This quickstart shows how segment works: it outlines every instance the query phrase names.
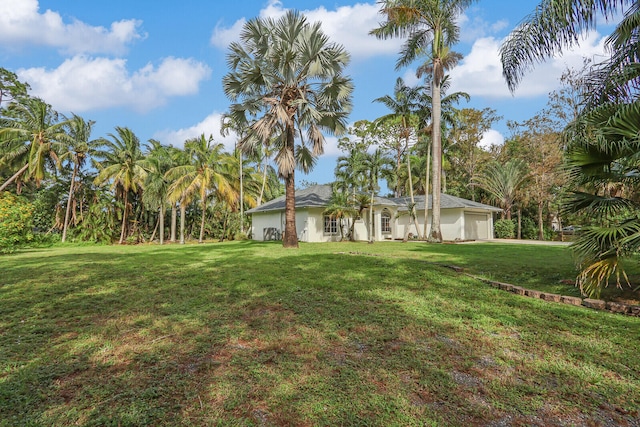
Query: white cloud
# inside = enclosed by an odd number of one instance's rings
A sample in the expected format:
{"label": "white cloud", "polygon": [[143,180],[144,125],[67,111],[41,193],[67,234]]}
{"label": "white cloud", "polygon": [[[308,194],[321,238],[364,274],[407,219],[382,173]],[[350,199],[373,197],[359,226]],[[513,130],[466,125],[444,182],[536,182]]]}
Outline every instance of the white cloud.
{"label": "white cloud", "polygon": [[541,64],[535,64],[534,70],[525,75],[516,92],[512,95],[509,91],[502,75],[502,67],[499,56],[500,41],[490,37],[476,40],[470,53],[461,61],[460,65],[451,70],[452,84],[451,92],[456,91],[463,91],[468,93],[472,96],[483,96],[491,98],[509,98],[513,96],[520,98],[534,97],[547,94],[558,87],[560,75],[568,68],[581,68],[583,57],[593,58],[597,61],[604,57],[604,38],[595,32],[591,32],[581,40],[580,45],[566,50],[563,55],[554,57]]}
{"label": "white cloud", "polygon": [[500,146],[504,144],[505,139],[503,135],[498,131],[493,129],[490,129],[484,133],[482,138],[479,143],[479,146],[485,149],[489,149],[492,146]]}
{"label": "white cloud", "polygon": [[111,53],[120,54],[126,50],[126,46],[136,40],[144,38],[146,36],[137,31],[142,21],[134,20],[123,20],[111,23],[110,28],[99,26],[92,26],[75,19],[66,24],[59,13],[50,10],[40,13],[38,0],[1,0],[0,5],[0,45],[7,49],[14,49],[23,45],[38,45],[54,47],[71,54],[86,53]]}
{"label": "white cloud", "polygon": [[145,112],[165,104],[170,96],[179,96],[192,95],[198,92],[199,84],[210,76],[211,71],[208,66],[193,59],[166,58],[157,66],[150,64],[131,74],[127,69],[126,59],[90,58],[83,56],[76,56],[66,60],[57,69],[34,68],[17,70],[17,73],[21,80],[28,82],[32,89],[31,94],[45,99],[60,111],[72,111],[76,113],[92,110],[116,107],[128,107],[141,112]]}
{"label": "white cloud", "polygon": [[[343,6],[331,11],[322,6],[316,9],[302,11],[310,23],[321,21],[323,30],[329,37],[331,41],[342,44],[355,60],[382,55],[394,55],[398,53],[403,40],[397,38],[386,40],[379,40],[368,33],[373,29],[378,27],[383,18],[379,13],[379,4],[359,3],[352,6]],[[239,35],[246,20],[244,18],[237,21],[230,27],[225,27],[221,25],[216,26],[211,37],[211,44],[222,49],[226,49],[231,41],[239,41]],[[276,19],[286,13],[287,9],[283,7],[282,2],[275,0],[271,0],[267,6],[259,12],[260,17],[270,17]]]}
{"label": "white cloud", "polygon": [[215,141],[223,143],[227,151],[232,151],[237,141],[237,136],[232,132],[226,136],[221,136],[221,125],[222,113],[214,112],[198,123],[189,127],[176,130],[166,129],[155,133],[153,138],[158,140],[165,145],[171,145],[182,148],[186,140],[198,137],[203,134],[206,136],[212,135]]}

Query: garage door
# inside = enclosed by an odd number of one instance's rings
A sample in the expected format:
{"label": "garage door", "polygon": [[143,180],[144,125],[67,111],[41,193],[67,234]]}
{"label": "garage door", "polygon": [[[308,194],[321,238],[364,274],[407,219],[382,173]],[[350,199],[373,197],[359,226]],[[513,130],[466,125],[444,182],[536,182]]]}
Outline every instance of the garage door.
{"label": "garage door", "polygon": [[465,225],[465,239],[469,240],[474,239],[488,239],[488,215],[486,214],[464,213]]}

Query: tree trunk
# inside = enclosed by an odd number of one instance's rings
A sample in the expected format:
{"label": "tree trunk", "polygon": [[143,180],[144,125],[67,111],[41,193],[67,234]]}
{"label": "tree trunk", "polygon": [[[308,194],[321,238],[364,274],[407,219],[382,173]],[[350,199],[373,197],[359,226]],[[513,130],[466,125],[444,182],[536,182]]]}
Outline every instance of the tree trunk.
{"label": "tree trunk", "polygon": [[186,208],[184,200],[183,199],[180,203],[180,244],[185,244],[185,224]]}
{"label": "tree trunk", "polygon": [[171,220],[170,241],[172,242],[176,242],[177,220],[177,207],[176,203],[173,203],[171,209]]}
{"label": "tree trunk", "polygon": [[518,240],[522,239],[522,235],[521,231],[522,231],[521,212],[521,208],[518,208],[517,213],[518,222],[517,227],[517,238]]}
{"label": "tree trunk", "polygon": [[369,222],[368,226],[369,234],[369,243],[373,243],[374,241],[373,226],[373,213],[374,197],[374,193],[372,190],[371,195],[369,210]]}
{"label": "tree trunk", "polygon": [[28,163],[24,166],[4,183],[0,187],[0,192],[6,190],[4,189],[19,177],[28,169],[29,165],[29,163]]}
{"label": "tree trunk", "polygon": [[206,213],[206,198],[203,199],[202,208],[202,214],[200,228],[199,238],[198,243],[203,243],[204,234],[204,230]]}
{"label": "tree trunk", "polygon": [[417,222],[415,220],[417,216],[415,210],[415,202],[413,189],[411,168],[409,147],[408,142],[408,137],[406,140],[407,168],[411,205],[410,213],[411,217],[410,221],[414,223],[417,236],[420,234],[418,228]]}
{"label": "tree trunk", "polygon": [[75,180],[77,173],[78,166],[74,162],[74,167],[71,180],[70,185],[67,204],[66,209],[64,222],[62,236],[60,241],[64,243],[66,240],[67,233],[70,217],[74,187]]}
{"label": "tree trunk", "polygon": [[126,225],[128,206],[128,192],[127,190],[123,190],[125,194],[124,195],[124,201],[123,216],[121,230],[121,234],[119,242],[119,244],[123,244],[125,236]]}
{"label": "tree trunk", "polygon": [[433,155],[433,173],[432,196],[432,215],[431,238],[438,242],[442,242],[440,202],[441,190],[442,157],[441,136],[441,93],[440,82],[436,75],[436,67],[434,67],[432,78],[432,133]]}
{"label": "tree trunk", "polygon": [[240,165],[239,172],[240,170],[240,198],[239,202],[240,214],[240,231],[243,235],[244,233],[244,221],[243,198],[243,160],[242,151],[239,151]]}
{"label": "tree trunk", "polygon": [[429,144],[427,148],[426,176],[425,196],[424,219],[423,236],[426,241],[428,234],[427,227],[428,221],[428,197],[429,193],[430,173],[431,151],[431,145]]}
{"label": "tree trunk", "polygon": [[159,229],[160,227],[159,234],[159,241],[160,245],[164,245],[164,223],[165,211],[165,207],[166,206],[162,205],[159,210]]}
{"label": "tree trunk", "polygon": [[543,202],[539,202],[538,205],[538,240],[544,240],[544,232],[543,211]]}
{"label": "tree trunk", "polygon": [[[299,246],[297,237],[296,222],[295,199],[295,168],[291,169],[285,178],[285,233],[283,237],[283,247],[288,248],[298,248]],[[286,133],[287,132],[286,138],[287,150],[290,151],[292,158],[294,151],[294,129],[291,125],[287,125]]]}
{"label": "tree trunk", "polygon": [[263,173],[262,182],[260,193],[257,202],[257,206],[260,206],[262,203],[262,201],[265,189],[267,176],[268,166],[267,161],[267,157],[265,156]]}

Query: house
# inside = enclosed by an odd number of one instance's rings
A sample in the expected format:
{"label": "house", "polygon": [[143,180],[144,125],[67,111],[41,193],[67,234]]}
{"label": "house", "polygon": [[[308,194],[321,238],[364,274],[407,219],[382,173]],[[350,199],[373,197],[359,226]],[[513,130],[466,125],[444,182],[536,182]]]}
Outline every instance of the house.
{"label": "house", "polygon": [[[444,240],[472,240],[493,238],[493,214],[502,211],[498,208],[449,195],[441,194],[441,229]],[[316,185],[303,190],[296,190],[296,228],[299,240],[305,242],[326,242],[341,240],[340,221],[325,215],[324,211],[329,204],[333,188],[329,185]],[[374,197],[373,233],[375,241],[403,239],[407,236],[411,237],[422,233],[424,224],[425,196],[415,196],[417,219],[417,234],[415,224],[410,224],[409,205],[409,197],[394,198]],[[285,196],[282,196],[246,212],[252,215],[251,235],[254,240],[279,240],[285,227]],[[354,235],[356,240],[368,240],[368,210],[361,219],[355,220]],[[430,231],[431,215],[429,213],[427,233]],[[347,219],[343,225],[345,231],[350,228]],[[429,196],[428,209],[431,210],[431,196]]]}

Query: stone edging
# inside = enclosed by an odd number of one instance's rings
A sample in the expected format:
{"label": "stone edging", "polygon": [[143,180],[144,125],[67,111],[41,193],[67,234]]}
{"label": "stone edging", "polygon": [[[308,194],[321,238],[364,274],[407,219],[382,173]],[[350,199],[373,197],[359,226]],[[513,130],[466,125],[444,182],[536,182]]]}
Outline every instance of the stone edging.
{"label": "stone edging", "polygon": [[[450,269],[466,276],[485,283],[495,288],[514,293],[518,295],[576,306],[583,306],[592,309],[610,311],[608,312],[623,314],[635,317],[640,317],[640,305],[632,305],[595,299],[577,297],[565,296],[542,291],[533,290],[510,284],[491,280],[464,272],[464,268],[459,266],[423,261],[430,264]],[[352,251],[350,252],[337,252],[337,254],[361,255],[370,256],[381,256],[381,255]]]}
{"label": "stone edging", "polygon": [[610,301],[595,299],[566,296],[547,292],[528,289],[518,286],[512,284],[495,281],[465,273],[462,267],[450,265],[438,264],[442,267],[448,268],[472,278],[488,284],[493,287],[502,290],[514,293],[518,295],[571,305],[578,306],[583,306],[589,308],[623,314],[636,317],[640,317],[640,305],[632,305]]}

